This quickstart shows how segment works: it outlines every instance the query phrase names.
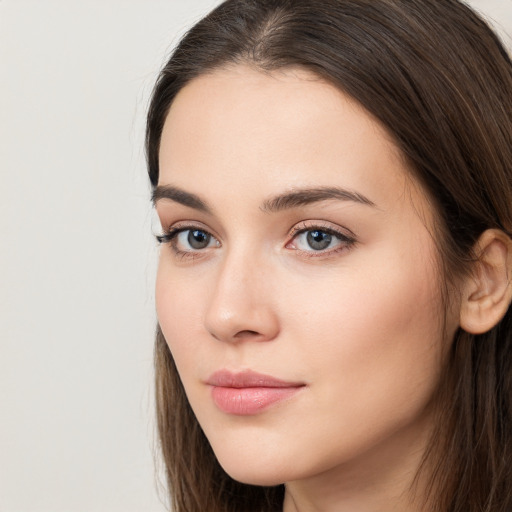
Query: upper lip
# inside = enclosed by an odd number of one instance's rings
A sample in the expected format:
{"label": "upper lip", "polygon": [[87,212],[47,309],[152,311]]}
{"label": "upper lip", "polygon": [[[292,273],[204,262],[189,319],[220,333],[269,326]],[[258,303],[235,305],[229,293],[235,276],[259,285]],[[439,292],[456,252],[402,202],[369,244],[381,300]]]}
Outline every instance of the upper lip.
{"label": "upper lip", "polygon": [[217,387],[238,388],[252,388],[257,387],[280,388],[300,387],[305,385],[304,383],[296,382],[284,381],[271,376],[255,372],[251,370],[246,370],[238,372],[234,372],[227,370],[222,370],[212,373],[205,382],[209,385]]}

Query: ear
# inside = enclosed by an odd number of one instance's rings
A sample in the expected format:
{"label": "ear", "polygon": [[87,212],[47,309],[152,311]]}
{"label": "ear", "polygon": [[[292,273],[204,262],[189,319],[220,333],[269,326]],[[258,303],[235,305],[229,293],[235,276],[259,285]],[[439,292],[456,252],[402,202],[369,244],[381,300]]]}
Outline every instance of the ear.
{"label": "ear", "polygon": [[471,334],[481,334],[493,328],[503,317],[509,308],[512,298],[512,285],[511,281],[512,265],[512,240],[502,231],[495,229],[488,229],[480,236],[475,246],[475,252],[477,259],[474,264],[474,270],[466,279],[463,285],[463,291],[461,304],[460,321],[460,327]]}

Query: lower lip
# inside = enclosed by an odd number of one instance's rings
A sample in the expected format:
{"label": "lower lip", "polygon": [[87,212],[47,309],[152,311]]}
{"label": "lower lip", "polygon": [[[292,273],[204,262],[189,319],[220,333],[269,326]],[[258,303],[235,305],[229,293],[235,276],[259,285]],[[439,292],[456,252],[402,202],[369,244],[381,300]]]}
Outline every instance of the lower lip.
{"label": "lower lip", "polygon": [[229,414],[238,415],[254,415],[262,412],[269,407],[277,403],[288,399],[297,393],[302,387],[254,387],[242,388],[222,387],[214,386],[212,389],[212,398],[217,407],[222,411]]}

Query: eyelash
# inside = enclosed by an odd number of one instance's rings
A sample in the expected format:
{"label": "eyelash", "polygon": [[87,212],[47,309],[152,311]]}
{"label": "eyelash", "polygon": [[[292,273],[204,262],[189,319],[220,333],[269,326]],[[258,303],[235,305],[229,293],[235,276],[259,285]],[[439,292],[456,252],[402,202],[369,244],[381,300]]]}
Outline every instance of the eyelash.
{"label": "eyelash", "polygon": [[176,240],[180,233],[191,231],[200,231],[207,234],[216,240],[216,237],[207,230],[201,226],[195,225],[181,225],[171,228],[170,228],[161,235],[156,235],[157,242],[161,244],[169,244],[175,255],[182,259],[188,258],[192,260],[200,256],[200,250],[192,251],[194,250],[184,251],[179,249],[177,245]]}
{"label": "eyelash", "polygon": [[294,249],[299,255],[309,258],[327,257],[336,255],[340,252],[351,249],[357,242],[355,235],[348,230],[350,234],[342,232],[341,230],[334,229],[332,226],[320,223],[310,224],[304,221],[303,221],[292,229],[290,235],[291,241],[285,245],[289,246],[299,235],[310,232],[318,231],[332,236],[339,240],[340,244],[335,249],[317,250],[319,251],[312,250],[308,251],[299,249]]}
{"label": "eyelash", "polygon": [[[156,235],[156,239],[158,243],[163,244],[171,244],[178,234],[185,231],[195,230],[199,230],[204,231],[195,226],[188,227],[172,228],[165,232],[161,235]],[[209,234],[206,230],[204,232]]]}
{"label": "eyelash", "polygon": [[[290,241],[286,245],[287,248],[299,235],[309,232],[318,231],[334,237],[340,241],[340,245],[334,249],[320,250],[316,251],[311,249],[310,251],[294,248],[293,250],[303,257],[312,258],[325,257],[332,256],[342,251],[350,249],[357,241],[354,233],[347,234],[326,225],[319,223],[308,225],[307,222],[303,221],[292,229],[289,235]],[[156,235],[157,242],[161,244],[169,244],[177,257],[194,259],[200,256],[201,249],[193,250],[182,250],[177,247],[176,239],[180,233],[197,230],[203,232],[216,240],[218,239],[207,230],[200,226],[196,225],[181,225],[169,229],[161,235]]]}

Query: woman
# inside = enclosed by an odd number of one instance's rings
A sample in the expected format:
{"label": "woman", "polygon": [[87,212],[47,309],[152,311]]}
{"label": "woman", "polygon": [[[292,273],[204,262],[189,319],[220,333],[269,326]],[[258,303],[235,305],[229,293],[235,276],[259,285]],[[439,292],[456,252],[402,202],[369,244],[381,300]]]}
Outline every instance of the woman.
{"label": "woman", "polygon": [[496,36],[467,6],[455,0],[227,0],[188,32],[160,74],[147,117],[147,156],[154,201],[163,229],[156,295],[159,324],[156,343],[157,406],[159,434],[173,504],[177,512],[258,511],[463,511],[512,511],[512,328],[509,308],[512,296],[512,65]]}

